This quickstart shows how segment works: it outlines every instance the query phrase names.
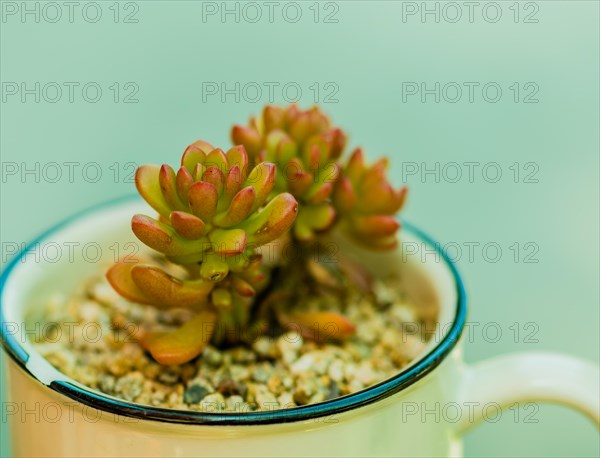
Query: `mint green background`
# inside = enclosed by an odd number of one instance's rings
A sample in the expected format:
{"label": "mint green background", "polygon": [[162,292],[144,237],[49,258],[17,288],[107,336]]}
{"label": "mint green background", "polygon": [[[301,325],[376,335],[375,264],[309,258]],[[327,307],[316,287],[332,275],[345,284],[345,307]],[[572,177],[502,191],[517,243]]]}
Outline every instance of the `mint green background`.
{"label": "mint green background", "polygon": [[[2,162],[99,162],[104,173],[100,182],[87,184],[78,174],[75,182],[37,183],[7,176],[0,195],[2,242],[25,242],[50,225],[83,208],[134,191],[132,183],[114,182],[110,163],[177,162],[184,146],[199,137],[226,146],[230,123],[243,121],[266,101],[222,103],[217,96],[202,101],[202,82],[297,81],[304,90],[303,106],[313,102],[308,87],[314,82],[336,82],[339,102],[323,104],[334,120],[350,132],[353,144],[363,144],[371,159],[385,153],[392,159],[392,174],[399,185],[403,162],[498,162],[504,173],[499,183],[488,183],[478,174],[474,183],[424,182],[413,176],[408,179],[412,196],[403,216],[427,230],[441,242],[497,242],[504,250],[498,263],[485,262],[479,250],[473,263],[464,257],[458,262],[470,294],[470,322],[498,323],[504,334],[496,344],[485,340],[479,331],[466,347],[466,359],[471,362],[516,350],[556,350],[597,362],[599,358],[599,92],[599,10],[597,1],[539,1],[538,24],[513,23],[509,2],[501,2],[503,18],[490,24],[476,14],[474,23],[420,22],[415,16],[402,23],[400,2],[362,1],[339,2],[338,24],[313,23],[309,3],[303,3],[303,17],[296,25],[283,21],[278,14],[274,23],[221,23],[215,16],[203,24],[201,2],[138,2],[138,24],[113,23],[109,3],[102,3],[104,18],[93,25],[76,16],[76,23],[22,23],[13,17],[1,24],[1,78],[2,82],[97,81],[106,90],[100,102],[91,105],[78,97],[74,103],[22,103],[14,96],[1,106],[1,148]],[[506,413],[498,423],[481,425],[466,437],[466,456],[599,456],[599,435],[590,422],[563,407],[540,405],[537,424],[517,423]],[[486,103],[479,93],[474,103],[419,102],[417,96],[402,104],[402,81],[499,83],[505,91],[499,103]],[[115,81],[139,84],[138,104],[113,103],[107,88]],[[508,86],[514,81],[538,83],[537,104],[513,103]],[[514,161],[538,163],[537,183],[513,183],[510,166]],[[538,263],[514,262],[509,245],[534,241],[539,246]],[[513,322],[538,324],[537,343],[526,343],[522,333],[515,344],[510,326]],[[2,456],[8,456],[8,438],[3,424],[0,435]]]}

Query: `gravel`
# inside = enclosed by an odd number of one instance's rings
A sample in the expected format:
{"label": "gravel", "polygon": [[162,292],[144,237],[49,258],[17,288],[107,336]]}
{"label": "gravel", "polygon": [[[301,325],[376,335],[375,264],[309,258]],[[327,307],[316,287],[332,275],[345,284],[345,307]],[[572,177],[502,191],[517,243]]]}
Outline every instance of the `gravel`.
{"label": "gravel", "polygon": [[215,412],[245,412],[286,408],[316,403],[359,391],[393,376],[422,352],[430,336],[414,330],[435,326],[431,304],[424,308],[417,307],[404,296],[400,279],[392,278],[376,281],[373,297],[354,293],[349,295],[345,313],[357,326],[357,334],[343,343],[315,344],[292,332],[273,337],[261,336],[250,345],[219,349],[209,345],[198,359],[182,366],[166,367],[157,364],[131,339],[132,323],[155,322],[165,323],[165,327],[176,325],[187,317],[185,313],[172,314],[133,304],[119,297],[103,279],[92,279],[80,294],[69,297],[54,296],[46,305],[46,316],[52,318],[52,325],[41,328],[53,330],[38,336],[36,344],[39,351],[48,361],[70,377],[96,390],[136,403],[175,409]]}

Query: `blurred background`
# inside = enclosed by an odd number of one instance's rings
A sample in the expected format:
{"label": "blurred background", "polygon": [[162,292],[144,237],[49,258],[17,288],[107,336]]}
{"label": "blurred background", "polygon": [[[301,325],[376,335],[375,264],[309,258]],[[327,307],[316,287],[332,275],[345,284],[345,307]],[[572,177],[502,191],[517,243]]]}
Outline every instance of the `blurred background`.
{"label": "blurred background", "polygon": [[[0,150],[3,173],[0,189],[2,264],[6,264],[17,248],[48,227],[83,208],[135,191],[131,178],[136,165],[147,162],[176,164],[185,146],[199,137],[226,147],[231,123],[244,122],[266,103],[298,101],[303,108],[317,102],[351,135],[351,144],[365,147],[368,157],[390,156],[393,182],[410,186],[410,200],[402,216],[431,234],[457,262],[468,288],[470,333],[465,347],[469,363],[516,350],[553,350],[599,362],[599,3],[594,1],[480,2],[413,2],[391,1],[281,2],[101,1],[97,2],[3,2],[0,26],[2,99]],[[563,407],[541,405],[505,413],[496,423],[486,422],[466,435],[466,456],[600,456],[600,438],[592,423]],[[9,441],[3,417],[0,432],[2,456],[9,456]]]}

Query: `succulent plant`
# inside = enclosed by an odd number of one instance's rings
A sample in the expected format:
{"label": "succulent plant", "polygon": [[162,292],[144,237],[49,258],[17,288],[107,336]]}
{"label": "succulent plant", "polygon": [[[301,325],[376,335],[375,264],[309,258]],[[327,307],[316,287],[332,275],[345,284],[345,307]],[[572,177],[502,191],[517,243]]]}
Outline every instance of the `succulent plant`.
{"label": "succulent plant", "polygon": [[[106,275],[115,291],[131,301],[164,309],[186,308],[193,317],[175,331],[143,330],[139,335],[140,342],[161,364],[181,364],[198,356],[209,341],[216,343],[243,341],[275,327],[292,329],[306,338],[320,341],[345,339],[353,335],[355,327],[344,315],[344,291],[351,287],[370,292],[369,274],[342,256],[333,262],[313,256],[322,248],[322,240],[334,226],[370,249],[385,250],[394,248],[399,224],[395,218],[406,198],[406,188],[394,189],[385,176],[387,164],[385,158],[368,167],[359,148],[343,163],[341,157],[348,138],[316,107],[303,111],[294,104],[286,108],[267,106],[260,116],[251,119],[249,126],[234,125],[230,135],[236,145],[226,152],[200,140],[186,147],[178,171],[167,165],[145,165],[136,170],[137,191],[158,214],[157,218],[134,214],[131,226],[138,239],[161,255],[159,265],[144,261],[115,263]],[[260,253],[266,244],[280,248],[292,246],[301,256],[293,261],[280,255],[267,260]]]}
{"label": "succulent plant", "polygon": [[225,152],[199,140],[184,151],[180,169],[176,172],[168,165],[159,166],[145,165],[136,170],[136,185],[140,194],[159,215],[158,220],[144,215],[135,215],[132,219],[132,231],[144,244],[164,255],[168,262],[184,266],[187,278],[177,278],[160,267],[146,264],[121,262],[114,265],[107,274],[108,281],[124,297],[135,302],[166,308],[183,307],[199,312],[195,318],[178,330],[170,333],[151,333],[143,336],[142,342],[160,363],[176,364],[197,356],[212,336],[215,325],[246,324],[250,299],[264,286],[266,278],[258,263],[257,248],[276,239],[288,231],[296,217],[298,204],[290,193],[281,193],[268,200],[273,187],[276,170],[273,164],[262,162],[250,169],[244,147],[236,146]]}
{"label": "succulent plant", "polygon": [[322,232],[337,225],[356,241],[373,249],[383,250],[393,248],[396,243],[395,235],[400,226],[395,216],[404,204],[407,191],[405,187],[395,190],[386,178],[387,159],[382,159],[369,167],[365,164],[364,155],[361,149],[356,149],[344,165],[339,162],[347,142],[347,137],[341,129],[333,127],[328,117],[317,107],[302,111],[295,104],[288,107],[266,106],[260,116],[251,118],[248,126],[235,125],[230,132],[233,142],[245,146],[254,160],[267,160],[277,165],[278,171],[276,183],[276,190],[289,192],[299,201],[299,213],[294,225],[293,231],[296,238],[302,241],[313,241],[316,233]]}
{"label": "succulent plant", "polygon": [[395,216],[404,205],[408,191],[405,186],[395,190],[386,177],[388,162],[386,158],[381,159],[371,166],[366,166],[363,151],[359,148],[353,152],[341,173],[333,194],[333,204],[339,216],[339,227],[357,242],[372,249],[381,250],[388,250],[394,248],[397,243],[396,233],[400,226]]}
{"label": "succulent plant", "polygon": [[278,171],[275,189],[280,192],[288,191],[299,201],[299,212],[293,231],[295,238],[304,241],[312,241],[316,233],[324,231],[333,225],[335,218],[335,212],[330,198],[340,170],[337,162],[346,144],[346,135],[338,128],[334,128],[325,114],[317,106],[303,112],[295,105],[291,105],[287,108],[266,105],[261,116],[251,118],[249,126],[236,125],[232,128],[231,135],[234,144],[244,144],[253,160],[269,161],[277,165]]}

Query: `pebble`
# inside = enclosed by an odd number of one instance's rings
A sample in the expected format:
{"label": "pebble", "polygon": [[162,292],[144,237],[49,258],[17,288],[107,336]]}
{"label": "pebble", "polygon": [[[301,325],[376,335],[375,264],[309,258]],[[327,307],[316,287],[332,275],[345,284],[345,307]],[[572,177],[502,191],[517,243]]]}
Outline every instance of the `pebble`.
{"label": "pebble", "polygon": [[280,408],[289,408],[296,407],[297,405],[294,400],[294,398],[293,394],[288,392],[285,392],[278,396],[277,400],[280,406]]}
{"label": "pebble", "polygon": [[285,387],[280,376],[276,374],[274,374],[268,379],[267,384],[268,390],[277,395],[279,395],[285,392]]}
{"label": "pebble", "polygon": [[226,410],[233,412],[242,412],[249,411],[249,405],[245,402],[243,397],[238,395],[234,395],[226,398]]}
{"label": "pebble", "polygon": [[295,403],[299,405],[304,405],[308,404],[313,396],[317,393],[318,389],[317,385],[314,379],[308,378],[302,378],[297,380],[296,386],[293,393],[293,398]]}
{"label": "pebble", "polygon": [[98,386],[100,390],[106,392],[112,392],[115,386],[115,377],[112,376],[107,374],[103,374],[99,376],[98,381]]}
{"label": "pebble", "polygon": [[204,397],[200,403],[200,410],[207,413],[212,412],[220,412],[224,410],[226,406],[225,403],[225,398],[219,393],[214,393]]}
{"label": "pebble", "polygon": [[228,378],[230,379],[224,379],[219,383],[216,390],[224,396],[239,395],[245,396],[247,392],[247,388],[245,384],[241,382],[236,382],[235,380]]}
{"label": "pebble", "polygon": [[369,361],[364,361],[366,362],[361,363],[354,375],[354,378],[362,383],[363,386],[367,386],[372,384],[376,381],[381,378],[379,374],[374,371]]}
{"label": "pebble", "polygon": [[[99,318],[103,314],[100,305],[96,302],[90,301],[86,301],[80,305],[79,313],[82,319],[88,322],[98,322]],[[91,330],[90,334],[95,331]]]}
{"label": "pebble", "polygon": [[402,352],[405,356],[407,360],[411,360],[418,356],[425,348],[426,344],[422,339],[415,336],[410,335],[405,337],[405,343],[402,347]]}
{"label": "pebble", "polygon": [[177,366],[170,366],[167,368],[162,370],[158,376],[158,381],[168,385],[173,385],[177,383],[180,378],[181,373],[181,369]]}
{"label": "pebble", "polygon": [[134,401],[141,393],[144,380],[144,377],[142,373],[135,371],[128,374],[118,379],[115,385],[115,391],[121,395],[125,400],[130,401]]}
{"label": "pebble", "polygon": [[197,384],[193,384],[186,389],[183,396],[183,401],[188,404],[194,404],[198,403],[204,399],[210,392],[206,387]]}
{"label": "pebble", "polygon": [[291,373],[297,375],[304,372],[308,372],[314,364],[314,357],[312,353],[306,353],[292,364],[289,367]]}
{"label": "pebble", "polygon": [[207,364],[213,367],[219,367],[223,362],[223,358],[222,353],[215,348],[211,346],[206,346],[199,361]]}
{"label": "pebble", "polygon": [[334,399],[340,396],[340,388],[338,384],[334,381],[332,380],[330,384],[329,391],[326,397],[327,400],[332,399]]}
{"label": "pebble", "polygon": [[275,410],[279,404],[275,395],[269,391],[267,387],[263,385],[258,385],[255,391],[255,400],[260,410]]}
{"label": "pebble", "polygon": [[345,379],[344,368],[344,363],[340,359],[336,359],[330,365],[328,370],[328,374],[331,379],[336,382],[341,382]]}
{"label": "pebble", "polygon": [[263,367],[258,367],[253,371],[252,378],[255,382],[264,383],[266,383],[269,379],[271,375],[270,371],[267,370]]}
{"label": "pebble", "polygon": [[252,363],[256,361],[256,354],[250,349],[243,347],[238,347],[231,350],[230,354],[233,362],[240,364],[248,364]]}
{"label": "pebble", "polygon": [[162,372],[163,368],[160,364],[152,362],[149,362],[143,369],[143,373],[147,378],[152,379],[157,379],[161,372]]}
{"label": "pebble", "polygon": [[256,339],[252,346],[252,348],[256,353],[259,357],[267,359],[276,359],[279,354],[279,348],[275,345],[275,341],[272,337],[263,336]]}
{"label": "pebble", "polygon": [[391,306],[390,315],[397,325],[407,327],[411,325],[417,326],[419,322],[417,315],[413,307],[408,304],[402,303],[396,303]]}
{"label": "pebble", "polygon": [[91,289],[90,294],[93,298],[102,304],[108,306],[110,306],[120,298],[114,289],[109,285],[107,281],[100,281],[95,284]]}
{"label": "pebble", "polygon": [[392,304],[397,296],[396,291],[384,282],[380,280],[375,280],[373,284],[373,289],[375,294],[377,298],[377,305],[384,308]]}
{"label": "pebble", "polygon": [[115,376],[122,376],[126,374],[130,370],[131,366],[131,361],[127,358],[123,356],[119,356],[109,361],[107,368],[110,373]]}
{"label": "pebble", "polygon": [[277,339],[276,345],[281,355],[281,358],[284,364],[288,365],[292,363],[297,359],[298,353],[302,347],[304,342],[301,336],[294,332],[289,332],[284,334]]}
{"label": "pebble", "polygon": [[236,364],[232,364],[229,368],[230,373],[232,378],[236,380],[242,381],[250,379],[250,370],[247,366]]}

